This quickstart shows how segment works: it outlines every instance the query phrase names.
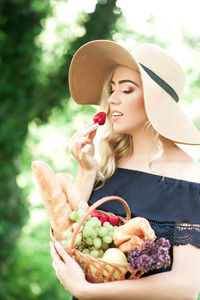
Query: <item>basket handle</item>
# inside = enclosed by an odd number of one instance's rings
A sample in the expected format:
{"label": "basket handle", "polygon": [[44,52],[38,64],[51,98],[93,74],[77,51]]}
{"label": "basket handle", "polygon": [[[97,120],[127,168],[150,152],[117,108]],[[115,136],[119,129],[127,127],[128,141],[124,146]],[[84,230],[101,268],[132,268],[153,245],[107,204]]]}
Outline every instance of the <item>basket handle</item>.
{"label": "basket handle", "polygon": [[86,212],[85,215],[82,216],[78,222],[73,232],[71,243],[69,250],[71,253],[72,254],[73,254],[73,250],[75,246],[75,243],[76,237],[82,225],[87,218],[93,211],[95,209],[104,203],[109,201],[116,200],[120,202],[124,206],[126,213],[126,220],[129,220],[131,217],[131,212],[129,207],[127,203],[123,198],[116,196],[108,196],[102,198],[91,205]]}

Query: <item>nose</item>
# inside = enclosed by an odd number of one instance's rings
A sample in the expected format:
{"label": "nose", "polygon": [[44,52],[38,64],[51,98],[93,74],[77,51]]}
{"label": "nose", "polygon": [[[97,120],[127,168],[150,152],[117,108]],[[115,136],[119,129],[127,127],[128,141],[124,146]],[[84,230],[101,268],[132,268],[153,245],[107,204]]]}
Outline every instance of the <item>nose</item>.
{"label": "nose", "polygon": [[108,103],[111,104],[120,104],[121,102],[120,98],[119,97],[119,96],[116,91],[112,93],[108,99]]}

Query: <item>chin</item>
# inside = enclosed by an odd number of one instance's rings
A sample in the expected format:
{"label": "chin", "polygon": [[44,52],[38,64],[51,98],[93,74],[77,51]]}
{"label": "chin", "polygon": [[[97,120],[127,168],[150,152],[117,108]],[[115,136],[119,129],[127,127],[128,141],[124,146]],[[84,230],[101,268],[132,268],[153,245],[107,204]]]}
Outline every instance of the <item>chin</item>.
{"label": "chin", "polygon": [[137,132],[139,132],[143,129],[144,125],[147,120],[146,121],[138,122],[140,123],[133,125],[132,123],[132,126],[128,127],[128,126],[126,127],[119,124],[113,124],[113,131],[118,134],[124,134],[133,135]]}
{"label": "chin", "polygon": [[138,127],[137,126],[134,128],[135,127],[127,128],[120,126],[115,126],[114,124],[113,129],[113,130],[115,133],[124,135],[126,134],[133,135],[136,130],[138,130]]}
{"label": "chin", "polygon": [[133,134],[129,132],[131,131],[126,130],[121,128],[122,129],[118,128],[114,128],[113,126],[113,131],[118,134],[124,135],[129,134],[129,135]]}

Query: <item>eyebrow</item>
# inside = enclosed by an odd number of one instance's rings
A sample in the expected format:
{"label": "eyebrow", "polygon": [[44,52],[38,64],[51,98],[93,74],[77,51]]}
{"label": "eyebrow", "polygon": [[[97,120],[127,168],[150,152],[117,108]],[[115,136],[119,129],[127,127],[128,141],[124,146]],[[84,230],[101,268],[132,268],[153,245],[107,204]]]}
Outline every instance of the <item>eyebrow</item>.
{"label": "eyebrow", "polygon": [[[124,79],[125,80],[120,80],[119,83],[120,84],[124,83],[129,82],[137,86],[138,88],[139,86],[139,85],[133,81],[132,80]],[[115,82],[111,80],[111,83],[114,84],[115,84]]]}

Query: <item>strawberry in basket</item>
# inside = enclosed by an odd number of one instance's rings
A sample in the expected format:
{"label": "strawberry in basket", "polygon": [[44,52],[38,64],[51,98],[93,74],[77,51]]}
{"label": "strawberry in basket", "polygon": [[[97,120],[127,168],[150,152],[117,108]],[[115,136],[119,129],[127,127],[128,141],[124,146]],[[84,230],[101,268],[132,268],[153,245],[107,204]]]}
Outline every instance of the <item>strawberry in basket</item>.
{"label": "strawberry in basket", "polygon": [[[88,254],[94,257],[102,257],[107,249],[114,246],[113,241],[113,236],[115,231],[118,227],[120,219],[120,217],[116,216],[109,216],[105,213],[100,212],[95,209],[88,215],[86,219],[82,224],[76,237],[75,242],[75,248],[84,254]],[[61,241],[65,246],[70,247],[71,245],[73,232],[82,216],[86,214],[86,210],[79,206],[77,210],[71,212],[69,216],[70,220],[74,222],[71,228],[65,231],[64,234],[66,240]]]}

